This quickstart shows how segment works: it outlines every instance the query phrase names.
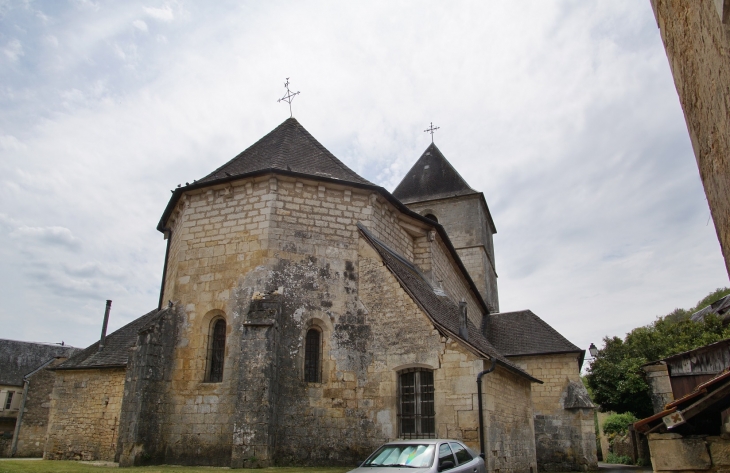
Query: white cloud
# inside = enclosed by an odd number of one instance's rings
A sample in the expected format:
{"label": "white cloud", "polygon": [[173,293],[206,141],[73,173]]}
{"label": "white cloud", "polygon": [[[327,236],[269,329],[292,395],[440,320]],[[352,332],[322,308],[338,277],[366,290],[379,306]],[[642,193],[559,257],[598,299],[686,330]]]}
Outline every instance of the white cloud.
{"label": "white cloud", "polygon": [[[432,120],[440,128],[434,141],[474,189],[484,191],[499,232],[494,239],[502,310],[530,308],[580,346],[629,330],[679,306],[687,306],[727,280],[714,229],[706,226],[707,208],[666,57],[649,4],[630,0],[605,3],[537,1],[528,9],[513,3],[426,2],[421,9],[395,2],[345,3],[318,2],[212,3],[166,3],[152,7],[133,1],[73,10],[61,6],[45,23],[9,9],[6,19],[22,25],[28,36],[18,36],[29,69],[7,68],[0,93],[1,176],[0,282],[12,296],[0,299],[0,319],[19,310],[36,314],[4,336],[23,338],[39,326],[53,326],[67,340],[83,346],[95,338],[105,298],[115,299],[113,320],[120,325],[148,311],[157,301],[165,244],[155,227],[174,185],[202,177],[260,138],[288,116],[287,107],[277,103],[286,76],[301,93],[293,103],[294,116],[333,153],[371,181],[392,189],[431,141],[423,131]],[[137,34],[153,20],[154,35]]]}
{"label": "white cloud", "polygon": [[157,20],[165,22],[170,22],[174,20],[174,14],[172,9],[170,5],[166,5],[160,8],[150,7],[145,7],[144,10],[149,16]]}
{"label": "white cloud", "polygon": [[148,32],[148,26],[143,20],[137,19],[132,22],[133,26],[139,30],[144,32]]}
{"label": "white cloud", "polygon": [[21,42],[17,39],[13,39],[8,42],[2,47],[2,51],[5,56],[11,61],[17,61],[18,58],[24,55],[23,48]]}
{"label": "white cloud", "polygon": [[10,236],[17,239],[22,239],[24,243],[33,242],[66,247],[70,249],[78,249],[81,243],[79,239],[75,237],[68,228],[56,226],[42,227],[37,227],[21,226],[10,233]]}

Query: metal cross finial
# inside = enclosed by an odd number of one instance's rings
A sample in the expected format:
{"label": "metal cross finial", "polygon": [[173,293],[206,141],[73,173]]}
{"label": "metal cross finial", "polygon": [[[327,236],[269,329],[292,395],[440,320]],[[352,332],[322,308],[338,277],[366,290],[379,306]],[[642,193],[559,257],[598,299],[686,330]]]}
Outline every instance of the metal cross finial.
{"label": "metal cross finial", "polygon": [[286,82],[285,85],[287,92],[283,97],[277,100],[277,102],[285,101],[289,104],[290,112],[290,117],[293,117],[291,105],[292,100],[293,101],[294,97],[300,93],[299,91],[292,93],[289,89],[289,78],[286,78]]}
{"label": "metal cross finial", "polygon": [[432,122],[431,121],[430,126],[428,129],[424,130],[424,132],[429,132],[432,136],[432,144],[433,142],[433,135],[436,129],[437,130],[441,127],[434,127]]}

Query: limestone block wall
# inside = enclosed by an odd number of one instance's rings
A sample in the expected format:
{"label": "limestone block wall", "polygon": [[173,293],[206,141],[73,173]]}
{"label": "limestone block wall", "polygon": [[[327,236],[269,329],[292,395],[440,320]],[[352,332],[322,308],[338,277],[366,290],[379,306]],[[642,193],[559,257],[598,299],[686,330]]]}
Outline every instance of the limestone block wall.
{"label": "limestone block wall", "polygon": [[591,469],[597,468],[597,457],[593,409],[583,408],[565,408],[564,403],[570,390],[585,390],[580,378],[577,353],[511,357],[509,359],[545,384],[532,384],[532,398],[534,410],[534,420],[538,466],[541,471],[565,471]]}
{"label": "limestone block wall", "polygon": [[55,373],[49,369],[63,362],[66,358],[60,358],[51,363],[48,367],[37,372],[31,377],[23,414],[21,427],[19,431],[15,457],[42,457],[44,451],[50,411],[51,397],[55,380]]}
{"label": "limestone block wall", "polygon": [[406,204],[410,209],[422,215],[429,214],[435,215],[448,234],[450,239],[491,311],[499,312],[497,285],[497,277],[494,254],[493,235],[496,231],[492,226],[488,215],[488,211],[482,201],[482,194],[471,194],[471,195]]}
{"label": "limestone block wall", "polygon": [[724,437],[695,435],[684,437],[675,433],[667,433],[663,434],[651,433],[648,437],[649,448],[654,472],[661,473],[667,473],[677,471],[685,471],[713,473],[719,473],[726,472],[730,466],[730,440]]}
{"label": "limestone block wall", "polygon": [[[367,454],[373,448],[394,435],[396,367],[409,363],[424,363],[438,370],[445,343],[419,312],[423,332],[405,332],[401,314],[388,309],[374,315],[361,295],[358,221],[366,225],[376,236],[409,259],[414,257],[414,236],[428,229],[411,226],[407,233],[395,208],[372,192],[332,183],[273,175],[268,175],[186,193],[168,221],[172,239],[163,301],[172,300],[179,315],[179,333],[174,346],[167,393],[158,395],[159,445],[164,447],[164,462],[242,466],[264,466],[272,462],[308,464],[348,463]],[[468,301],[470,316],[480,319],[479,307],[440,239],[429,242],[434,249],[432,262],[448,293],[457,301],[463,297]],[[211,322],[223,317],[227,326],[223,382],[204,382]],[[321,383],[304,383],[304,337],[311,326],[322,332]],[[258,299],[276,296],[282,302],[274,317],[264,323],[252,319]],[[373,287],[378,303],[389,307],[395,302],[384,297],[382,285]],[[457,419],[444,425],[463,425]],[[134,450],[134,435],[127,444]],[[389,274],[378,260],[379,270]],[[262,377],[255,373],[273,373]]]}
{"label": "limestone block wall", "polygon": [[[535,428],[533,421],[531,386],[535,384],[501,367],[497,369],[483,378],[483,402],[486,410],[485,417],[485,455],[488,466],[487,471],[520,472],[537,471],[538,461],[536,455]],[[487,362],[479,371],[487,368]]]}
{"label": "limestone block wall", "polygon": [[137,343],[130,351],[125,375],[124,394],[120,419],[119,439],[117,445],[117,457],[121,466],[133,466],[154,463],[164,463],[166,448],[165,428],[171,414],[172,406],[169,393],[174,347],[177,341],[180,316],[174,308],[168,308],[158,319],[146,327],[137,335]]}
{"label": "limestone block wall", "polygon": [[94,460],[114,461],[116,450],[124,385],[125,369],[98,369],[94,370],[56,370],[56,378],[51,398],[47,437],[43,459]]}
{"label": "limestone block wall", "polygon": [[651,390],[651,397],[654,413],[663,411],[665,405],[674,400],[674,397],[667,365],[664,363],[646,366],[642,368],[646,374],[646,378]]}
{"label": "limestone block wall", "polygon": [[728,4],[720,0],[651,0],[687,125],[699,170],[727,268],[730,273],[730,174],[730,85],[730,17]]}

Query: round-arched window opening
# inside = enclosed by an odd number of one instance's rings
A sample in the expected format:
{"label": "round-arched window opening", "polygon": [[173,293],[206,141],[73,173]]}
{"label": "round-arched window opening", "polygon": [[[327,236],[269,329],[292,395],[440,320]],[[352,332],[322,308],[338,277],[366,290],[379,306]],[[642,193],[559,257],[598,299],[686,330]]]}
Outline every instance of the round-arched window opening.
{"label": "round-arched window opening", "polygon": [[430,213],[426,214],[423,216],[431,220],[432,220],[437,223],[438,223],[438,220],[436,216]]}
{"label": "round-arched window opening", "polygon": [[317,328],[312,328],[307,331],[305,341],[305,368],[304,377],[306,382],[318,383],[321,382],[321,357],[322,353],[321,346],[321,333]]}
{"label": "round-arched window opening", "polygon": [[224,319],[218,317],[211,325],[211,329],[209,339],[206,380],[206,382],[215,383],[221,382],[223,377],[223,372],[226,337],[226,323]]}

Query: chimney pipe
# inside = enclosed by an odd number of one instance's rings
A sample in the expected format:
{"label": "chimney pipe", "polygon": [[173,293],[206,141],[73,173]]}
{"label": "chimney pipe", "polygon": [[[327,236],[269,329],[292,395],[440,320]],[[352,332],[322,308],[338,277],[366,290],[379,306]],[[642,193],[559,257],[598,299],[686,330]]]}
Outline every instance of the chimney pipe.
{"label": "chimney pipe", "polygon": [[112,302],[111,300],[106,300],[106,306],[100,340],[98,350],[100,353],[104,349],[107,329],[110,311]]}
{"label": "chimney pipe", "polygon": [[459,322],[459,334],[461,338],[468,341],[468,332],[467,305],[466,301],[462,300],[459,304],[460,313]]}

